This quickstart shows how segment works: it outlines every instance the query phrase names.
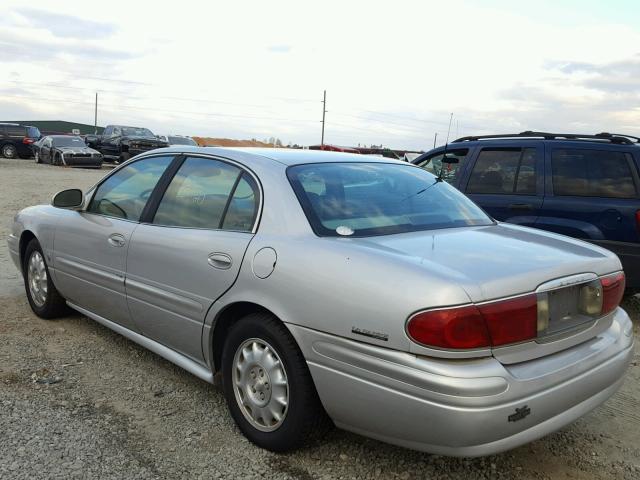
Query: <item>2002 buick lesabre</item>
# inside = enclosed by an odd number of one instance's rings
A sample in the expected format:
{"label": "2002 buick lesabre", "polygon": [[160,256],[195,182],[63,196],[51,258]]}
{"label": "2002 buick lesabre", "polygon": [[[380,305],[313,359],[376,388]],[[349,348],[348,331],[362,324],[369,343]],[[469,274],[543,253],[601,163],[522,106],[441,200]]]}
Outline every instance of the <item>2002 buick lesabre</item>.
{"label": "2002 buick lesabre", "polygon": [[496,223],[461,193],[420,168],[386,159],[325,152],[182,147],[158,150],[138,156],[111,172],[85,194],[74,189],[57,193],[51,205],[30,207],[17,214],[8,242],[13,259],[24,275],[27,297],[34,312],[43,319],[58,316],[68,306],[133,340],[209,382],[220,378],[232,417],[249,440],[267,449],[282,451],[297,447],[328,417],[339,427],[405,447],[449,455],[486,455],[519,446],[566,425],[605,401],[620,385],[633,353],[632,323],[618,306],[624,291],[624,277],[618,257],[608,251],[574,239],[532,229]]}

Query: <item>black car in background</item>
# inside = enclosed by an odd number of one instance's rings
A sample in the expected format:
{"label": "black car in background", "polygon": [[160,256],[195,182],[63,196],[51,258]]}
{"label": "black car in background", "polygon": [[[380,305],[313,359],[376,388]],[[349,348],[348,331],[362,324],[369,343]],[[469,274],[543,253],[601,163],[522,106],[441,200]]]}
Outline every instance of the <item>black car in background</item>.
{"label": "black car in background", "polygon": [[546,230],[585,240],[611,250],[619,256],[625,271],[628,291],[640,291],[640,139],[628,135],[603,133],[592,135],[569,134],[527,131],[515,134],[474,136],[457,139],[446,147],[446,158],[444,164],[445,147],[438,147],[414,159],[413,163],[440,176],[463,192],[497,220]]}
{"label": "black car in background", "polygon": [[103,160],[102,153],[87,146],[82,138],[78,136],[64,135],[53,135],[46,136],[37,142],[33,146],[36,163],[47,163],[55,165],[91,167],[101,168]]}
{"label": "black car in background", "polygon": [[155,149],[169,146],[168,142],[158,138],[147,128],[116,125],[109,125],[105,127],[102,135],[88,135],[84,138],[89,146],[99,151],[103,154],[105,160],[110,160],[116,163],[123,162],[140,153]]}
{"label": "black car in background", "polygon": [[38,128],[33,126],[27,126],[16,124],[0,123],[0,155],[5,158],[30,158],[33,154],[32,149],[32,145],[41,138],[41,134]]}

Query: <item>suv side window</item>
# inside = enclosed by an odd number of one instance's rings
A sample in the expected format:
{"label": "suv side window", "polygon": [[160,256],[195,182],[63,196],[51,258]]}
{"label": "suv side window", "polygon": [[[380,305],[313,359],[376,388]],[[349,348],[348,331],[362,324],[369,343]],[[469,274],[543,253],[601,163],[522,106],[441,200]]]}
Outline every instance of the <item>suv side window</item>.
{"label": "suv side window", "polygon": [[21,126],[6,126],[6,131],[9,136],[14,137],[25,137],[26,135],[26,128]]}
{"label": "suv side window", "polygon": [[467,186],[466,193],[485,194],[510,194],[535,195],[537,179],[536,164],[536,148],[498,148],[494,149],[486,148],[481,151],[475,164]]}
{"label": "suv side window", "polygon": [[635,176],[632,169],[635,168],[631,155],[623,152],[613,151],[578,149],[557,149],[552,152],[552,168],[553,190],[555,196],[583,196],[617,198],[636,198],[638,194]]}
{"label": "suv side window", "polygon": [[148,199],[160,178],[173,159],[173,155],[165,157],[155,157],[145,158],[134,162],[119,170],[107,178],[97,189],[89,205],[87,211],[91,213],[137,221],[139,220]]}
{"label": "suv side window", "polygon": [[215,159],[194,157],[189,157],[184,162],[170,183],[158,207],[153,220],[153,224],[192,228],[217,229],[223,228],[233,230],[250,231],[252,227],[257,205],[256,189],[251,178],[238,167]]}
{"label": "suv side window", "polygon": [[[467,155],[469,151],[468,149],[451,149],[446,152],[447,157],[453,157],[458,159],[458,163],[445,164],[443,176],[445,181],[449,183],[455,183],[458,177]],[[440,172],[443,166],[442,161],[444,154],[442,151],[417,163],[418,166],[437,176]]]}
{"label": "suv side window", "polygon": [[108,137],[112,135],[113,128],[110,126],[107,126],[103,132],[103,136],[105,137]]}

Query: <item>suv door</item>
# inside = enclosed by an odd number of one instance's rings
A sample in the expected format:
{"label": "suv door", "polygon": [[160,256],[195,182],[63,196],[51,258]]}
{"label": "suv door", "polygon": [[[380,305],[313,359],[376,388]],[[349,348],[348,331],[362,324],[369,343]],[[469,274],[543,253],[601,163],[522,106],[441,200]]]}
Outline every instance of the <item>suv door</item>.
{"label": "suv door", "polygon": [[544,192],[543,159],[543,147],[539,144],[520,144],[516,146],[498,146],[494,144],[480,147],[477,151],[474,160],[461,180],[461,190],[497,220],[523,225],[533,226],[542,205]]}
{"label": "suv door", "polygon": [[536,227],[590,241],[613,251],[619,255],[625,268],[628,286],[640,287],[640,276],[638,243],[640,239],[638,224],[640,205],[640,183],[634,155],[636,147],[589,145],[565,146],[547,145],[546,161],[547,167],[546,194]]}
{"label": "suv door", "polygon": [[129,314],[125,293],[125,271],[126,255],[131,237],[137,226],[150,194],[173,159],[173,156],[157,156],[142,159],[115,171],[98,185],[85,211],[67,211],[56,227],[54,246],[54,261],[56,288],[71,302],[100,316],[134,330],[135,326]]}
{"label": "suv door", "polygon": [[126,290],[131,314],[145,336],[197,360],[203,360],[201,337],[206,313],[214,302],[232,286],[236,279],[246,250],[252,238],[260,202],[258,184],[251,174],[235,164],[209,157],[188,156],[183,162],[162,196],[152,199],[149,217],[134,232],[128,252]]}

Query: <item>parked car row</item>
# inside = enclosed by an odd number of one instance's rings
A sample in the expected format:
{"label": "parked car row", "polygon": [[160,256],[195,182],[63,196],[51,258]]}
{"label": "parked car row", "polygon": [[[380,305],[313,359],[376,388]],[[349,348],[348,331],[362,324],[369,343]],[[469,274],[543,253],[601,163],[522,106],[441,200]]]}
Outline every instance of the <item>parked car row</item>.
{"label": "parked car row", "polygon": [[29,158],[33,156],[37,163],[49,163],[54,165],[69,166],[100,167],[103,161],[121,163],[136,155],[147,151],[172,145],[197,146],[197,144],[191,137],[179,135],[156,135],[146,128],[117,125],[108,125],[101,135],[52,135],[42,136],[37,127],[14,124],[0,124],[0,155],[6,158]]}
{"label": "parked car row", "polygon": [[[329,420],[339,427],[386,442],[439,454],[462,456],[487,455],[517,447],[565,426],[601,404],[620,387],[635,351],[632,323],[620,304],[626,282],[619,259],[609,250],[556,233],[495,221],[465,195],[443,180],[440,166],[430,173],[414,165],[386,158],[308,150],[176,147],[143,153],[112,171],[85,193],[75,188],[58,193],[50,204],[30,207],[16,214],[8,244],[11,257],[23,275],[27,300],[37,316],[54,319],[69,306],[209,382],[221,381],[231,416],[249,440],[272,451],[287,451],[322,433]],[[515,205],[545,201],[547,174],[555,193],[566,191],[577,197],[583,191],[625,199],[635,193],[635,182],[599,185],[599,177],[621,179],[637,159],[634,145],[607,141],[620,156],[602,166],[591,142],[577,140],[556,150],[557,140],[526,142],[463,138],[450,147],[461,161],[449,180],[476,196],[523,195],[507,201]],[[446,159],[442,150],[415,161],[424,167]],[[616,227],[626,221],[615,215],[609,219]]]}

